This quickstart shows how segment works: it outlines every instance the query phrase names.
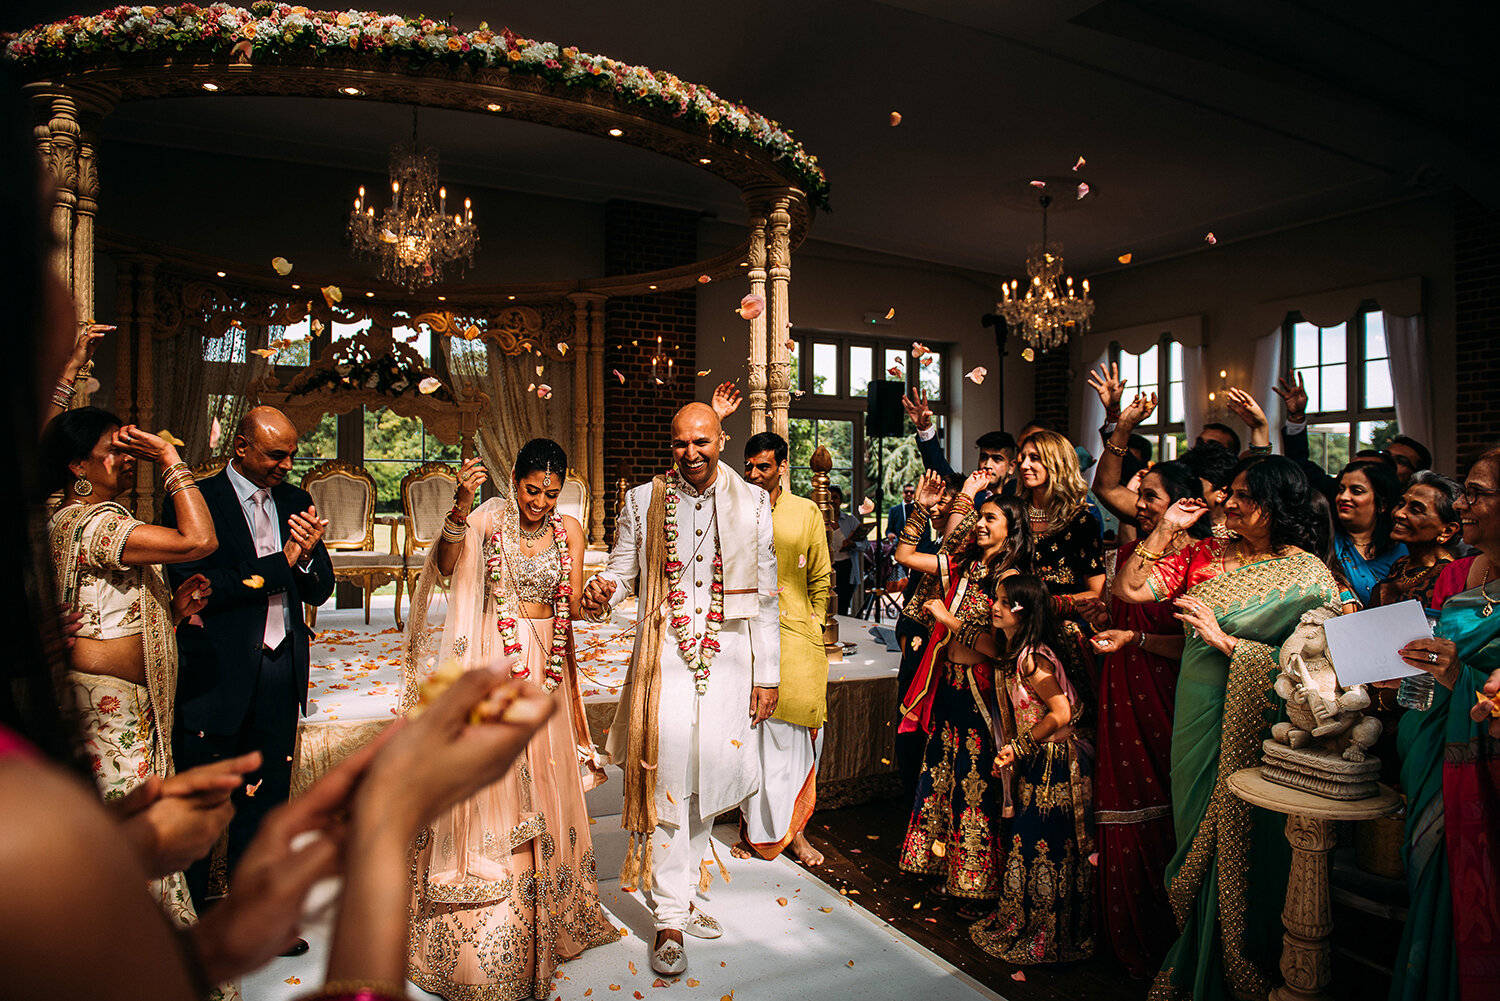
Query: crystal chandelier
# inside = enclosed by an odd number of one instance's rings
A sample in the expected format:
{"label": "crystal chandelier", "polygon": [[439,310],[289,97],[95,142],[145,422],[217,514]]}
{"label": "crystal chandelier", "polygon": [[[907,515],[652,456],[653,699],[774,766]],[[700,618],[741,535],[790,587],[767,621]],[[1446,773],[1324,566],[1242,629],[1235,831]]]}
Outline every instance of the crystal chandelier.
{"label": "crystal chandelier", "polygon": [[1065,275],[1061,243],[1047,241],[1047,211],[1052,202],[1051,195],[1042,194],[1038,200],[1042,213],[1042,243],[1028,246],[1027,271],[1030,280],[1023,294],[1015,279],[1002,286],[1003,300],[995,306],[1011,329],[1016,331],[1031,347],[1044,352],[1064,344],[1073,333],[1087,333],[1095,305],[1089,294],[1089,283],[1086,278],[1081,284],[1082,295],[1075,292],[1073,278]]}
{"label": "crystal chandelier", "polygon": [[455,265],[461,277],[464,267],[472,265],[478,239],[470,198],[464,198],[463,212],[446,213],[446,189],[438,184],[437,151],[418,145],[416,113],[413,109],[413,142],[393,147],[389,174],[392,196],[391,206],[379,213],[367,203],[365,187],[360,186],[347,227],[356,255],[378,261],[380,279],[413,290],[442,280],[444,265]]}

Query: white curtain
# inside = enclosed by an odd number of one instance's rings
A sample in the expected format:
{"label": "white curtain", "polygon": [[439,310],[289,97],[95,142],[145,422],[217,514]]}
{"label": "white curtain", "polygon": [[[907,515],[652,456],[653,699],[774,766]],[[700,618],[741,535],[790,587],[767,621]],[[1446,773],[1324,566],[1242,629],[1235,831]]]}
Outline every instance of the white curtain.
{"label": "white curtain", "polygon": [[[529,353],[507,355],[494,344],[483,340],[470,341],[457,336],[446,338],[449,369],[455,385],[464,397],[480,391],[489,397],[489,408],[481,414],[478,426],[478,447],[496,491],[508,497],[510,474],[516,454],[525,443],[536,437],[552,437],[567,450],[571,443],[571,434],[561,433],[571,422],[556,420],[552,410],[571,398],[572,364],[548,360],[540,377],[536,374],[537,357]],[[542,383],[553,389],[551,401],[545,401],[527,387]]]}
{"label": "white curtain", "polygon": [[1285,411],[1275,390],[1282,372],[1283,329],[1278,325],[1268,334],[1257,339],[1253,375],[1252,392],[1267,416],[1273,447],[1280,441],[1280,430],[1284,422]]}
{"label": "white curtain", "polygon": [[1197,438],[1207,420],[1209,383],[1206,370],[1207,361],[1205,349],[1201,344],[1192,346],[1184,344],[1182,348],[1184,415],[1185,435],[1189,448]]}
{"label": "white curtain", "polygon": [[[1077,405],[1072,409],[1076,416],[1071,430],[1073,444],[1086,448],[1097,461],[1102,446],[1098,430],[1105,420],[1105,410],[1095,390],[1088,384],[1087,376],[1109,362],[1107,348],[1090,362],[1081,378],[1075,379],[1075,391],[1077,395]],[[1084,475],[1092,483],[1093,469]],[[1126,395],[1127,399],[1131,397],[1132,389],[1127,386]]]}
{"label": "white curtain", "polygon": [[[153,344],[154,407],[151,432],[166,428],[186,444],[179,450],[183,461],[195,466],[216,455],[231,455],[234,429],[250,403],[243,390],[264,375],[268,362],[248,349],[266,346],[269,337],[267,327],[247,324],[242,328],[231,327],[218,337],[206,336],[200,324],[185,324],[178,336]],[[218,440],[211,445],[211,430],[216,420],[221,428]]]}
{"label": "white curtain", "polygon": [[1400,316],[1388,311],[1382,313],[1389,351],[1391,378],[1400,433],[1420,441],[1429,448],[1433,448],[1433,415],[1429,385],[1429,367],[1422,315]]}

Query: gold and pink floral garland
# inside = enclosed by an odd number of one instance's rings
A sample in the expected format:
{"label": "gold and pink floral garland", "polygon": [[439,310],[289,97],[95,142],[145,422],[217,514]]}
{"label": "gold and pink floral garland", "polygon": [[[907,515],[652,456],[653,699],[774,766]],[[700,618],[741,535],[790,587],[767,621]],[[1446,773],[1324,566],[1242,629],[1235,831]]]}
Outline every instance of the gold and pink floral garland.
{"label": "gold and pink floral garland", "polygon": [[[512,564],[519,562],[519,548],[513,537],[519,535],[519,512],[512,503],[507,512],[507,524],[493,533],[486,545],[486,574],[493,595],[501,608],[497,621],[504,656],[517,656],[521,651],[518,630],[518,615],[515,581],[507,588],[505,565],[508,557]],[[561,515],[554,512],[551,522],[560,575],[553,602],[553,630],[543,686],[550,693],[563,681],[571,619],[571,579],[572,559],[568,548],[566,529]],[[519,659],[511,668],[512,677],[529,680],[530,669]]]}
{"label": "gold and pink floral garland", "polygon": [[679,557],[677,541],[678,536],[677,513],[679,473],[672,468],[666,475],[664,528],[667,546],[666,557],[669,591],[669,605],[672,612],[671,623],[678,635],[678,648],[692,668],[696,691],[699,696],[706,694],[710,673],[710,664],[720,648],[717,638],[723,619],[724,595],[722,558],[717,529],[715,533],[715,552],[710,590],[710,605],[701,640],[691,632],[692,619],[685,611],[687,593],[681,588],[685,565]]}
{"label": "gold and pink floral garland", "polygon": [[254,57],[277,57],[309,52],[363,52],[403,58],[414,66],[430,63],[488,68],[505,67],[512,73],[535,75],[561,87],[610,90],[625,101],[659,109],[706,124],[715,131],[746,140],[787,162],[814,204],[827,208],[829,183],[816,158],[775,121],[672,74],[583,52],[574,47],[522,38],[507,29],[492,31],[485,22],[468,33],[442,20],[358,11],[324,11],[258,0],[247,9],[227,4],[114,7],[92,16],[74,16],[17,33],[0,34],[6,58],[23,64],[90,63],[95,57],[142,52],[204,50]]}

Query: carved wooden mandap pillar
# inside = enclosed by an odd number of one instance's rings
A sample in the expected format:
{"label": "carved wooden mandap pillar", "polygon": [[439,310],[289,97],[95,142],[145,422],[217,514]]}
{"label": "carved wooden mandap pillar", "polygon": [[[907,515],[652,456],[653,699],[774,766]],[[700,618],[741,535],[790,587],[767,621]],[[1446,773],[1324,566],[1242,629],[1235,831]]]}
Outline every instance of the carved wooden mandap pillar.
{"label": "carved wooden mandap pillar", "polygon": [[60,249],[54,260],[56,271],[73,297],[80,321],[94,318],[95,312],[94,261],[94,222],[97,211],[98,183],[94,125],[109,111],[113,101],[106,95],[40,81],[25,87],[36,121],[32,134],[55,189],[50,221]]}
{"label": "carved wooden mandap pillar", "polygon": [[574,332],[571,346],[574,352],[574,434],[572,450],[574,468],[589,485],[589,524],[583,526],[589,545],[603,545],[605,474],[603,466],[603,377],[604,307],[607,297],[600,293],[574,292],[566,296],[574,309]]}
{"label": "carved wooden mandap pillar", "polygon": [[[767,333],[769,309],[750,321],[747,391],[747,400],[750,409],[751,435],[767,430],[768,374]],[[750,211],[750,237],[748,245],[748,267],[749,293],[766,298],[767,218],[771,206],[759,189],[745,194]]]}
{"label": "carved wooden mandap pillar", "polygon": [[590,480],[591,500],[588,533],[590,545],[603,546],[605,542],[604,525],[605,516],[604,417],[604,378],[603,371],[605,340],[605,295],[595,294],[591,299],[587,370],[589,397],[588,430],[591,472]]}
{"label": "carved wooden mandap pillar", "polygon": [[[767,429],[789,440],[789,424],[788,411],[791,398],[789,337],[790,333],[789,298],[791,271],[791,204],[801,194],[787,187],[776,194],[768,220],[766,239],[769,268],[766,341],[768,358],[768,404]],[[789,488],[789,483],[784,481],[783,488]]]}

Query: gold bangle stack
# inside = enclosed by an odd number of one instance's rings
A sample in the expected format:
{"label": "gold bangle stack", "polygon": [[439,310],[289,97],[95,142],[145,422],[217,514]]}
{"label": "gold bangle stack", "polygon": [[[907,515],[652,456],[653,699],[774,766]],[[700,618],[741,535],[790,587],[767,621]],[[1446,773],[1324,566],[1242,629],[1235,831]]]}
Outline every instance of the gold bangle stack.
{"label": "gold bangle stack", "polygon": [[1152,563],[1159,561],[1165,557],[1166,551],[1157,552],[1147,549],[1143,543],[1138,543],[1134,552],[1143,562]]}
{"label": "gold bangle stack", "polygon": [[455,522],[451,517],[445,517],[442,525],[441,538],[445,541],[455,544],[462,544],[466,536],[468,526],[466,521]]}
{"label": "gold bangle stack", "polygon": [[63,410],[67,410],[76,394],[76,389],[73,384],[59,380],[54,391],[52,402]]}
{"label": "gold bangle stack", "polygon": [[1019,734],[1010,742],[1017,759],[1025,759],[1037,754],[1038,744],[1029,731]]}
{"label": "gold bangle stack", "polygon": [[962,493],[958,493],[955,497],[950,510],[958,512],[961,515],[966,513],[973,508],[973,500],[969,495]]}
{"label": "gold bangle stack", "polygon": [[925,508],[917,507],[904,525],[898,538],[899,542],[916,546],[922,539],[922,535],[928,523],[930,517],[929,513]]}
{"label": "gold bangle stack", "polygon": [[1106,450],[1115,455],[1122,458],[1127,454],[1128,447],[1115,444],[1111,437],[1104,440],[1103,444]]}
{"label": "gold bangle stack", "polygon": [[173,464],[162,471],[163,484],[169,495],[174,495],[183,490],[196,487],[195,479],[190,467],[184,462],[180,461]]}

